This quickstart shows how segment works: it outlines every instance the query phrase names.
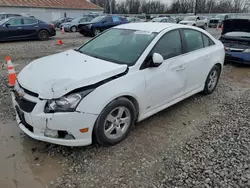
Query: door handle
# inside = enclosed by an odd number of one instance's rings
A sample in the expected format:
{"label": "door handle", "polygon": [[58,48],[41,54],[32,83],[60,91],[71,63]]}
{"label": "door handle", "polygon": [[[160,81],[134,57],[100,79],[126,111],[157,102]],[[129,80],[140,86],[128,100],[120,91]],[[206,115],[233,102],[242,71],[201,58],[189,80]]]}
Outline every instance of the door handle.
{"label": "door handle", "polygon": [[176,71],[181,71],[185,69],[187,67],[185,65],[181,65],[177,67]]}
{"label": "door handle", "polygon": [[33,26],[36,28],[38,28],[38,26]]}
{"label": "door handle", "polygon": [[22,29],[22,27],[17,27],[17,29]]}

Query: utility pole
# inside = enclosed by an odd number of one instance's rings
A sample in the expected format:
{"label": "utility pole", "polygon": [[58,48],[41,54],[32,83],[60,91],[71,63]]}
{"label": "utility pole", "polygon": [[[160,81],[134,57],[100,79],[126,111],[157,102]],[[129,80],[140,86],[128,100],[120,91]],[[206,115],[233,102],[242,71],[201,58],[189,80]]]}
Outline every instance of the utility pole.
{"label": "utility pole", "polygon": [[197,1],[199,0],[195,0],[195,8],[194,15],[198,14],[197,13]]}

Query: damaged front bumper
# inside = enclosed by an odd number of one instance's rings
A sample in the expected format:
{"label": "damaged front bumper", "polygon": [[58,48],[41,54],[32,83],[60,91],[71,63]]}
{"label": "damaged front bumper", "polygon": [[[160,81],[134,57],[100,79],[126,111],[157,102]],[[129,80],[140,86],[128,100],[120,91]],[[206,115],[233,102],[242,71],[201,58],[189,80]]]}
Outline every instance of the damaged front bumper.
{"label": "damaged front bumper", "polygon": [[[29,113],[22,110],[16,100],[14,92],[11,92],[12,100],[16,114],[16,119],[18,124],[22,131],[34,139],[55,144],[69,146],[81,146],[90,145],[92,142],[92,132],[95,122],[98,116],[94,114],[89,114],[81,112],[75,112],[53,113],[49,114],[43,112],[46,101],[45,100],[41,100],[32,96],[26,95],[25,96],[26,101],[32,101],[36,102],[34,109]],[[52,136],[45,133],[49,131],[52,132],[58,132]],[[83,133],[80,130],[86,128],[89,130]]]}

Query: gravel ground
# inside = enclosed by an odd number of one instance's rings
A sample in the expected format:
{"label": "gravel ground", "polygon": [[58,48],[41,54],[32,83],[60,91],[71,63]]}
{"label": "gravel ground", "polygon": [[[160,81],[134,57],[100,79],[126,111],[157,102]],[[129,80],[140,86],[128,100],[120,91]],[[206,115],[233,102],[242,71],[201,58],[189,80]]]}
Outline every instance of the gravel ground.
{"label": "gravel ground", "polygon": [[[206,96],[198,94],[171,107],[138,124],[125,141],[115,146],[109,147],[100,147],[96,145],[85,147],[74,148],[58,146],[33,140],[19,131],[14,120],[14,115],[8,89],[6,85],[7,81],[6,66],[0,72],[0,123],[0,150],[5,152],[0,152],[0,166],[4,166],[0,172],[0,187],[27,187],[26,182],[31,182],[34,187],[65,188],[81,188],[96,187],[100,188],[123,187],[130,188],[143,187],[147,188],[194,187],[200,188],[217,187],[250,187],[250,163],[249,159],[250,125],[249,109],[250,87],[250,67],[237,67],[230,65],[226,65],[217,89],[212,95]],[[27,64],[34,59],[70,48],[79,46],[89,39],[78,35],[67,33],[45,42],[32,41],[28,42],[21,42],[1,43],[0,50],[0,60],[6,56],[10,54],[18,72]],[[64,43],[61,47],[55,45],[57,39],[63,39]],[[26,165],[15,168],[20,162]],[[10,172],[6,169],[14,167],[14,170]]]}

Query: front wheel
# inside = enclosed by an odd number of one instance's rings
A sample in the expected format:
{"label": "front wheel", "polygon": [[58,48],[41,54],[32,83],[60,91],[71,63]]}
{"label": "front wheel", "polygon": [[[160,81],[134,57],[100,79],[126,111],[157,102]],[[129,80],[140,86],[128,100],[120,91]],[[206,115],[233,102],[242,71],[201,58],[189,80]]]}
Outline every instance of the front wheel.
{"label": "front wheel", "polygon": [[221,71],[219,66],[217,65],[215,65],[210,71],[208,75],[205,83],[205,87],[204,88],[203,93],[208,95],[209,94],[213,93],[216,88],[216,87],[218,83]]}
{"label": "front wheel", "polygon": [[70,29],[71,32],[76,32],[77,30],[76,26],[72,26]]}
{"label": "front wheel", "polygon": [[126,98],[122,97],[121,97],[109,103],[103,110],[100,114],[95,124],[94,131],[95,140],[100,144],[105,146],[114,145],[120,142],[126,138],[135,122],[136,112],[136,110],[132,102]]}
{"label": "front wheel", "polygon": [[95,36],[99,35],[101,32],[101,30],[99,29],[94,29],[93,34]]}

